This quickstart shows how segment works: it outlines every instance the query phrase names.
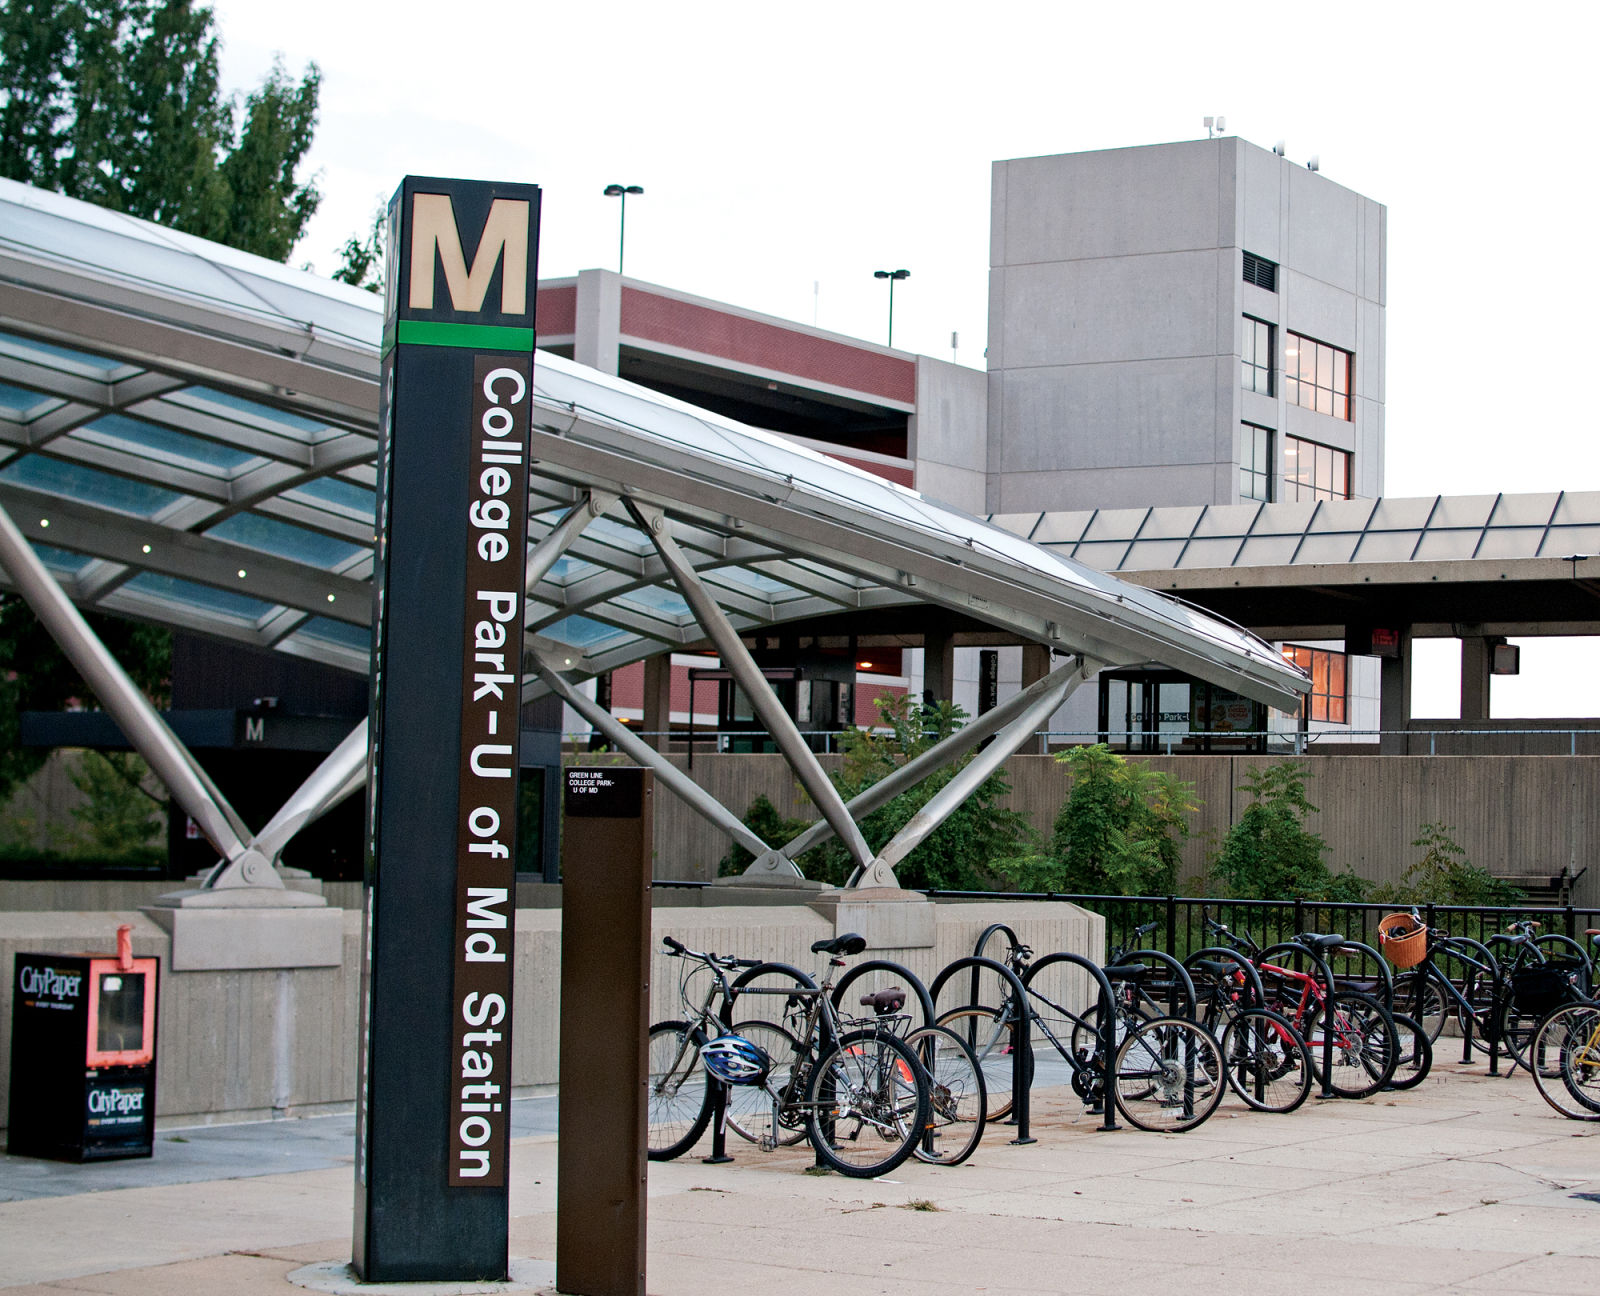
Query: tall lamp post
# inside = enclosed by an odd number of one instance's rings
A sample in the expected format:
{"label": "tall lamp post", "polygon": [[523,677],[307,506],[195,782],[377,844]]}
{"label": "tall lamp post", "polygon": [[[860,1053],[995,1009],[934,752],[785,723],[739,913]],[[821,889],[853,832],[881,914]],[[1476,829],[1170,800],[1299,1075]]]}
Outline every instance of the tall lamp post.
{"label": "tall lamp post", "polygon": [[896,281],[909,278],[910,271],[906,269],[897,269],[892,271],[886,270],[879,270],[874,272],[874,278],[889,281],[889,304],[888,345],[892,347],[893,335],[893,317],[894,285]]}
{"label": "tall lamp post", "polygon": [[626,200],[629,195],[642,195],[644,191],[641,186],[635,185],[608,184],[604,190],[604,196],[621,197],[621,207],[619,227],[619,277],[623,272],[623,263],[625,243]]}

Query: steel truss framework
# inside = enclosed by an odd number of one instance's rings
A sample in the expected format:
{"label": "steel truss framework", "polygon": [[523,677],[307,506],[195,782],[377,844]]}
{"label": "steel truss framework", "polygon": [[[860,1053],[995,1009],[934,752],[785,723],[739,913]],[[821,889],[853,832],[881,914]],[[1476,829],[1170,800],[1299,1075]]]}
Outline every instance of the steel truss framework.
{"label": "steel truss framework", "polygon": [[[1088,568],[785,440],[541,352],[535,382],[524,698],[553,692],[758,857],[753,871],[792,875],[792,857],[836,835],[855,861],[854,885],[893,885],[893,867],[1085,678],[1104,665],[1158,661],[1277,706],[1297,706],[1305,679],[1249,633]],[[213,885],[278,885],[274,863],[295,831],[365,783],[366,726],[354,731],[259,833],[252,834],[89,632],[73,606],[101,609],[364,673],[368,665],[380,302],[372,295],[62,198],[0,180],[0,511],[0,574],[37,608],[121,726],[222,856]],[[1068,664],[846,806],[755,667],[743,639],[766,627],[841,612],[862,613],[930,604],[1061,652]],[[783,852],[768,851],[731,813],[589,701],[579,688],[590,677],[653,655],[709,642],[751,700],[823,816]],[[875,857],[858,824],[878,804],[992,736],[994,740]]]}

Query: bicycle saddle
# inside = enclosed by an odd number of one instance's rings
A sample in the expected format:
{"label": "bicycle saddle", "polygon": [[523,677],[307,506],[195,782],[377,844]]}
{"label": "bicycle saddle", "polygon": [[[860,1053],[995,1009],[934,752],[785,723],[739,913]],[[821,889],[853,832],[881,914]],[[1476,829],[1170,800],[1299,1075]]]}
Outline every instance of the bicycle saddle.
{"label": "bicycle saddle", "polygon": [[828,940],[814,942],[810,948],[814,954],[827,954],[835,956],[858,954],[866,948],[865,938],[856,933],[845,933]]}
{"label": "bicycle saddle", "polygon": [[894,986],[861,996],[859,1001],[862,1006],[871,1008],[877,1015],[886,1015],[897,1013],[904,1005],[906,998],[906,992],[902,987]]}
{"label": "bicycle saddle", "polygon": [[1210,976],[1222,979],[1232,979],[1239,971],[1238,965],[1220,960],[1198,959],[1191,966],[1191,970],[1200,972]]}
{"label": "bicycle saddle", "polygon": [[1103,970],[1109,981],[1137,980],[1143,978],[1149,971],[1148,965],[1139,963],[1132,964],[1121,964],[1106,966]]}
{"label": "bicycle saddle", "polygon": [[1331,951],[1344,945],[1347,938],[1342,934],[1331,934],[1301,933],[1295,939],[1300,943],[1320,951]]}

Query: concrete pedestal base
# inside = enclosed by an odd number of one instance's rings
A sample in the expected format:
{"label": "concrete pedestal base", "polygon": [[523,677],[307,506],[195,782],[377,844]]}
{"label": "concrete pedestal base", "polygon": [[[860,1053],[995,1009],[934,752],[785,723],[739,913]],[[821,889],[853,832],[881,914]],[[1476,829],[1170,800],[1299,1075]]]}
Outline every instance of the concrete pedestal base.
{"label": "concrete pedestal base", "polygon": [[893,888],[874,888],[827,889],[810,902],[810,907],[834,923],[836,933],[855,932],[867,939],[867,949],[911,949],[932,947],[935,941],[935,905],[922,894]]}
{"label": "concrete pedestal base", "polygon": [[[340,966],[343,955],[343,910],[329,908],[319,899],[295,892],[247,888],[218,892],[179,892],[162,898],[163,903],[142,908],[143,913],[169,933],[172,939],[171,968],[172,972],[275,969]],[[286,905],[285,897],[296,897]]]}

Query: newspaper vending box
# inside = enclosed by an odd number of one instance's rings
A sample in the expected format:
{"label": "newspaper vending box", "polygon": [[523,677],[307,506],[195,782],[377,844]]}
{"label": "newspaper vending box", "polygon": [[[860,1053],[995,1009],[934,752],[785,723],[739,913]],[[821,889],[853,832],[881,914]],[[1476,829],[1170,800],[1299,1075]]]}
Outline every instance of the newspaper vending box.
{"label": "newspaper vending box", "polygon": [[152,1155],[154,1129],[158,958],[131,956],[130,927],[119,927],[117,955],[17,953],[15,963],[7,1152],[11,1154],[77,1162]]}

